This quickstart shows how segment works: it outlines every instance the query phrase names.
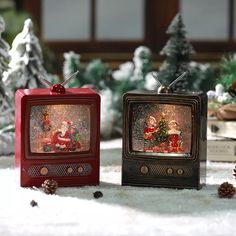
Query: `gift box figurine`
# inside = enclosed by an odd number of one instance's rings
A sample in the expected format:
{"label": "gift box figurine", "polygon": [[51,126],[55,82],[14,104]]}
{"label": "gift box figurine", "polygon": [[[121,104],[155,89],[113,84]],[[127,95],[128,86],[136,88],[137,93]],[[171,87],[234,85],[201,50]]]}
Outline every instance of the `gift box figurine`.
{"label": "gift box figurine", "polygon": [[30,89],[21,89],[16,91],[15,134],[15,161],[16,165],[20,170],[20,182],[21,186],[40,186],[47,179],[53,179],[57,181],[59,186],[70,186],[93,185],[99,184],[99,169],[100,147],[100,96],[90,88],[71,88],[65,89],[64,85],[76,75],[76,73],[63,83],[53,85],[44,79],[39,77],[41,82],[50,86],[50,88]]}
{"label": "gift box figurine", "polygon": [[123,143],[122,166],[122,185],[147,186],[152,186],[182,188],[193,188],[200,189],[205,182],[206,168],[206,146],[207,142],[206,133],[207,109],[207,96],[205,93],[185,92],[173,92],[171,86],[180,81],[186,74],[184,73],[166,88],[159,83],[158,91],[150,92],[130,92],[125,94],[123,98]]}

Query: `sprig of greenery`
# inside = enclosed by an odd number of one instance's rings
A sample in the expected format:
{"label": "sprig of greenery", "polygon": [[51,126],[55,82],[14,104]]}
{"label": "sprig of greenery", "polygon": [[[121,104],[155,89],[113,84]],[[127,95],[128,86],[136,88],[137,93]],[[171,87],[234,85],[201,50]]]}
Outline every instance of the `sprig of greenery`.
{"label": "sprig of greenery", "polygon": [[232,84],[236,79],[236,55],[231,55],[233,54],[226,56],[225,55],[222,59],[219,66],[220,70],[220,77],[218,81],[218,83],[222,84],[224,87],[226,91],[227,91]]}

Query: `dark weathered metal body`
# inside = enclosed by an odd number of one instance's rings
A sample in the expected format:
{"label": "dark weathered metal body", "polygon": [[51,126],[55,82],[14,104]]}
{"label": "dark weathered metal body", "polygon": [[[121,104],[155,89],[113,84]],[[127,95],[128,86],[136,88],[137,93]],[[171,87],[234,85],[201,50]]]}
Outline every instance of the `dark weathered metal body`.
{"label": "dark weathered metal body", "polygon": [[[205,93],[180,93],[158,94],[155,92],[131,92],[125,94],[123,98],[123,139],[122,162],[122,185],[162,187],[185,188],[191,188],[200,189],[205,182],[206,174],[206,155],[207,139],[206,135],[207,115],[207,97]],[[183,105],[191,107],[192,130],[191,135],[191,148],[190,157],[186,158],[186,157],[181,158],[173,156],[164,156],[157,153],[152,154],[143,152],[136,152],[132,150],[132,142],[131,123],[132,119],[131,106],[136,103],[152,103],[178,105]]]}

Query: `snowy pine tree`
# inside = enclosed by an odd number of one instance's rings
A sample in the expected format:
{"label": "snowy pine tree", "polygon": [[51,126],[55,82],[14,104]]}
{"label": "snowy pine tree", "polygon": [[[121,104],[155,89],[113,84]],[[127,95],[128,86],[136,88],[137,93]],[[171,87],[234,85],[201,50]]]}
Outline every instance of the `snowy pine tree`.
{"label": "snowy pine tree", "polygon": [[[65,79],[69,77],[77,71],[79,70],[80,60],[80,55],[75,53],[76,52],[71,51],[70,52],[64,53],[63,73],[64,79]],[[76,88],[81,87],[80,79],[79,78],[80,74],[78,74],[75,79],[71,80],[68,84],[68,87]]]}
{"label": "snowy pine tree", "polygon": [[9,50],[10,48],[8,44],[5,40],[1,38],[2,34],[5,30],[5,23],[4,19],[0,16],[0,78],[2,78],[2,73],[8,69],[8,64],[10,60]]}
{"label": "snowy pine tree", "polygon": [[87,84],[93,84],[97,89],[102,90],[109,88],[112,90],[113,90],[113,86],[114,84],[112,79],[111,79],[109,66],[100,59],[93,59],[87,66],[84,74],[84,78]]}
{"label": "snowy pine tree", "polygon": [[5,29],[5,24],[4,20],[0,15],[0,155],[3,154],[8,154],[13,152],[14,146],[14,135],[13,122],[14,120],[12,104],[11,99],[10,99],[8,94],[7,94],[5,85],[2,80],[3,75],[4,74],[2,73],[8,69],[8,63],[10,59],[9,50],[9,46],[1,37]]}
{"label": "snowy pine tree", "polygon": [[[167,57],[163,63],[160,68],[158,79],[165,85],[168,85],[180,75],[185,71],[189,71],[189,67],[190,57],[194,52],[194,50],[192,46],[186,37],[186,32],[184,23],[180,14],[177,14],[171,23],[167,31],[170,36],[170,38],[160,53],[162,55],[166,55]],[[189,76],[185,76],[184,78],[173,86],[173,90],[183,90],[187,89]]]}
{"label": "snowy pine tree", "polygon": [[3,82],[2,83],[3,72],[7,70],[8,66],[8,63],[10,59],[9,50],[9,46],[5,40],[1,38],[1,36],[5,29],[5,24],[4,20],[0,15],[0,129],[4,127],[10,123],[13,119],[13,110],[11,101],[6,91],[6,88]]}
{"label": "snowy pine tree", "polygon": [[36,76],[40,74],[45,76],[46,72],[43,66],[43,60],[42,51],[38,39],[34,34],[33,29],[33,24],[30,18],[24,21],[24,27],[22,31],[15,38],[12,44],[12,47],[10,51],[11,60],[9,64],[9,69],[4,75],[4,80],[10,89],[11,95],[13,98],[15,91],[19,88],[34,88],[39,87],[39,83]]}
{"label": "snowy pine tree", "polygon": [[143,46],[139,46],[141,47],[136,48],[134,52],[133,63],[134,61],[134,72],[130,79],[133,81],[139,81],[139,83],[137,84],[135,85],[139,85],[138,88],[143,89],[144,83],[145,78],[146,74],[152,70],[151,59],[151,54],[152,56],[151,50],[147,47]]}

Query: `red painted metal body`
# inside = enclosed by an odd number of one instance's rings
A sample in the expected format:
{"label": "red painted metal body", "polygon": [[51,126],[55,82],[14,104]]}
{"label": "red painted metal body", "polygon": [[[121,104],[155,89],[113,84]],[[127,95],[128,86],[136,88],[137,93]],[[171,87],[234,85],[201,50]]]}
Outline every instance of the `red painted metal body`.
{"label": "red painted metal body", "polygon": [[[90,88],[71,88],[67,89],[65,94],[54,93],[48,88],[44,89],[21,89],[16,92],[16,96],[15,103],[16,107],[15,116],[15,165],[20,171],[20,185],[26,187],[35,186],[39,186],[43,183],[45,179],[53,179],[57,181],[59,186],[72,186],[95,185],[99,184],[100,145],[100,96]],[[32,106],[58,105],[60,104],[77,105],[89,105],[90,109],[90,145],[88,150],[81,152],[69,152],[47,153],[35,153],[31,152],[30,143],[30,114]]]}

